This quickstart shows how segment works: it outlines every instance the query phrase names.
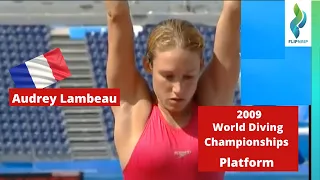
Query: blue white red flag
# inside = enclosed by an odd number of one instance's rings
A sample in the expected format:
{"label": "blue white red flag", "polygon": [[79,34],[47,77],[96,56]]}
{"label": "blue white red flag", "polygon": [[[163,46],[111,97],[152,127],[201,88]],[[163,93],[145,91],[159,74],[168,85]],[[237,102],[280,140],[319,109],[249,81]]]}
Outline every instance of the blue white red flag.
{"label": "blue white red flag", "polygon": [[62,80],[71,76],[70,70],[69,70],[62,53],[60,49],[56,48],[46,53],[25,62],[17,66],[13,67],[9,70],[12,78],[14,82],[16,88],[35,88],[40,89],[45,88],[56,83],[57,82]]}

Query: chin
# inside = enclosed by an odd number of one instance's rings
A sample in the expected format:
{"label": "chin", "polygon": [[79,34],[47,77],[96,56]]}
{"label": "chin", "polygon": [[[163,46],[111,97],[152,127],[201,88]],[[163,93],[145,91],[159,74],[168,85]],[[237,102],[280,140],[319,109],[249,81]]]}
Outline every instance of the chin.
{"label": "chin", "polygon": [[180,112],[184,110],[186,106],[187,105],[181,104],[182,105],[178,104],[180,105],[174,104],[170,104],[170,102],[167,106],[167,110],[171,112]]}

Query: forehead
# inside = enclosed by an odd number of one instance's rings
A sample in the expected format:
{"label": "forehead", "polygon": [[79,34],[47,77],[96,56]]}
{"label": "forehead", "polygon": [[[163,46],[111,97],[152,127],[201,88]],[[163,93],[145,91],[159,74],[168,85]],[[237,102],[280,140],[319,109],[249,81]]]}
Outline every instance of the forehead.
{"label": "forehead", "polygon": [[156,55],[154,61],[154,68],[161,70],[175,71],[180,70],[191,71],[196,70],[200,68],[201,60],[199,54],[199,53],[181,49],[175,49],[171,50],[162,52],[156,52]]}

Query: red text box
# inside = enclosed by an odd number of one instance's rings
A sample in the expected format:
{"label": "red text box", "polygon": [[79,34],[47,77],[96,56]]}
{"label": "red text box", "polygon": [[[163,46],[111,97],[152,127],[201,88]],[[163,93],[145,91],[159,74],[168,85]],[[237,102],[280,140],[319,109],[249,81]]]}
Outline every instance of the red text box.
{"label": "red text box", "polygon": [[[199,171],[290,171],[298,171],[298,107],[294,106],[211,106],[203,106],[198,108],[199,132],[199,162],[198,167]],[[234,125],[232,131],[229,125]]]}

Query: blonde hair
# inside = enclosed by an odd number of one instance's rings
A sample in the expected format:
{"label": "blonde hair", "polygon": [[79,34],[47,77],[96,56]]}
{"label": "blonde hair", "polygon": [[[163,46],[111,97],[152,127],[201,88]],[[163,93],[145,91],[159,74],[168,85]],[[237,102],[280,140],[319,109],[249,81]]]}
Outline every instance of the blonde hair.
{"label": "blonde hair", "polygon": [[185,20],[173,19],[169,19],[159,23],[152,31],[148,39],[147,44],[146,58],[150,64],[155,57],[155,51],[164,51],[175,48],[180,48],[191,51],[198,52],[201,59],[202,59],[204,48],[204,40],[201,34],[195,26],[189,22]]}

